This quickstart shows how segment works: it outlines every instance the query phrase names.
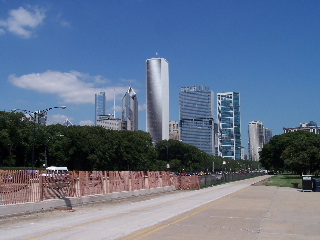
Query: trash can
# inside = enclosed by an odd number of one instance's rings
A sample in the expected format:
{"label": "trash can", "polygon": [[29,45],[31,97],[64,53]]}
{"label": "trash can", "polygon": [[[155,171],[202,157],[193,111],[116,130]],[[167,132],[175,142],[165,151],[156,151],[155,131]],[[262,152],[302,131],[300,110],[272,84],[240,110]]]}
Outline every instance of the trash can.
{"label": "trash can", "polygon": [[320,192],[320,179],[313,178],[313,191],[316,192]]}
{"label": "trash can", "polygon": [[302,190],[303,192],[308,191],[310,191],[311,192],[313,188],[311,187],[313,187],[312,184],[313,186],[312,181],[312,176],[310,175],[303,175],[302,178],[303,176],[302,183]]}

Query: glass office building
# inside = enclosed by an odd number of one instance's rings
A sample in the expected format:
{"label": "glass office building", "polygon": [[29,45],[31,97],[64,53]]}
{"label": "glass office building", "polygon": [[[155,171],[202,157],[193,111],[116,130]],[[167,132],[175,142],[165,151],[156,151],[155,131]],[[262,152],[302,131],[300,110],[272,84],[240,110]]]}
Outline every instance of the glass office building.
{"label": "glass office building", "polygon": [[163,58],[154,58],[146,60],[146,75],[147,97],[146,102],[147,106],[146,117],[146,129],[150,134],[152,138],[154,143],[156,143],[159,141],[169,139],[169,64],[167,60]]}
{"label": "glass office building", "polygon": [[266,144],[270,141],[273,136],[272,129],[266,128],[264,128],[264,144]]}
{"label": "glass office building", "polygon": [[134,90],[133,90],[130,86],[128,90],[125,94],[122,100],[122,117],[123,129],[126,130],[134,130],[132,131],[138,130],[138,101],[137,96]]}
{"label": "glass office building", "polygon": [[100,94],[95,94],[95,125],[97,125],[98,116],[101,116],[106,114],[105,108],[106,106],[106,101],[105,92],[100,92]]}
{"label": "glass office building", "polygon": [[241,132],[240,109],[240,92],[225,92],[217,94],[218,102],[218,148],[219,156],[229,159],[240,160],[241,158]]}
{"label": "glass office building", "polygon": [[180,136],[182,141],[189,144],[197,147],[201,150],[211,155],[215,155],[214,138],[214,93],[207,86],[201,85],[203,86],[182,87],[179,95],[180,117]]}

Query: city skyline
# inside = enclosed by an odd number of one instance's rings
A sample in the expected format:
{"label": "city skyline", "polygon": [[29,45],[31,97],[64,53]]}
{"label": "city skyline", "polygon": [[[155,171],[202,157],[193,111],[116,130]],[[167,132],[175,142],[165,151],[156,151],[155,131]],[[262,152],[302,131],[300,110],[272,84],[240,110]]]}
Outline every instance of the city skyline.
{"label": "city skyline", "polygon": [[98,2],[94,5],[86,1],[68,1],[36,0],[31,2],[13,0],[0,2],[0,42],[3,47],[0,59],[2,65],[0,75],[2,86],[0,90],[0,110],[24,109],[34,111],[51,107],[65,105],[67,109],[48,112],[48,124],[62,123],[67,119],[75,125],[94,125],[94,94],[101,92],[106,92],[106,115],[114,112],[114,94],[116,102],[116,115],[121,117],[121,100],[130,85],[139,96],[139,129],[146,131],[146,88],[145,59],[164,56],[170,63],[170,120],[179,121],[178,95],[182,86],[206,85],[216,92],[236,91],[241,93],[242,145],[247,148],[248,141],[247,126],[250,121],[260,120],[273,131],[274,135],[283,134],[283,128],[294,127],[299,123],[311,121],[319,122],[320,115],[314,110],[319,108],[319,100],[307,101],[310,96],[318,96],[320,51],[318,44],[320,37],[318,26],[320,22],[320,1],[278,1],[274,0],[254,2],[250,0],[225,2],[221,1],[170,1],[165,3],[133,0]]}

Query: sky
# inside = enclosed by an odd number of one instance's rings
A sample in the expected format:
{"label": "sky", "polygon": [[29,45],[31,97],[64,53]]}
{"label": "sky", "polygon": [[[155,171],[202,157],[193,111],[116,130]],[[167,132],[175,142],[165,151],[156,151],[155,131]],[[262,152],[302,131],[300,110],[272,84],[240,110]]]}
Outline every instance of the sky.
{"label": "sky", "polygon": [[283,127],[297,127],[301,123],[312,121],[320,123],[318,110],[320,105],[319,93],[320,81],[320,1],[274,0],[196,0],[112,0],[104,1],[70,0],[66,1],[44,0],[0,0],[0,110],[9,111],[13,109],[22,109],[32,111],[67,105],[66,109],[53,109],[48,112],[48,124],[62,123],[67,119],[75,125],[94,125],[94,102],[95,94],[104,91],[107,97],[107,113],[114,113],[114,95],[116,100],[116,117],[121,117],[121,101],[124,94],[130,86],[136,91],[139,103],[139,130],[146,130],[146,60],[158,56],[168,60],[170,71],[170,120],[179,121],[179,93],[182,86],[207,85],[214,93],[234,91],[240,92],[242,145],[247,149],[248,135],[248,122],[253,121],[261,121],[265,127],[272,129],[274,135],[283,134]]}

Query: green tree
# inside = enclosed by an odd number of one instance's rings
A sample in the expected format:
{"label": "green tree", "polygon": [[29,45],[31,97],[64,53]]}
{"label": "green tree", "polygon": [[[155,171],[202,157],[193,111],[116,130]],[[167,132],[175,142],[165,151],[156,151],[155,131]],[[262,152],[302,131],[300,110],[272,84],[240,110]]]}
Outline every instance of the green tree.
{"label": "green tree", "polygon": [[260,154],[260,161],[262,165],[265,169],[274,170],[287,170],[294,171],[298,173],[312,173],[318,171],[320,168],[320,136],[317,134],[311,133],[307,131],[297,131],[275,136],[271,139],[269,143],[265,145]]}
{"label": "green tree", "polygon": [[283,170],[284,168],[284,162],[281,156],[286,147],[290,144],[290,138],[291,137],[286,134],[281,134],[283,135],[277,135],[275,136],[265,145],[260,153],[260,162],[265,169],[272,170]]}
{"label": "green tree", "polygon": [[288,133],[288,136],[290,136],[290,143],[285,149],[281,155],[281,158],[284,162],[285,168],[288,170],[294,171],[298,173],[310,174],[315,172],[320,169],[320,136],[316,134],[306,131],[298,131],[296,132]]}
{"label": "green tree", "polygon": [[[31,146],[28,140],[30,138],[32,126],[28,119],[26,119],[25,115],[21,113],[11,113],[0,111],[0,166],[13,166],[27,162],[27,152],[30,147],[31,150]],[[31,152],[30,155],[31,158]]]}
{"label": "green tree", "polygon": [[188,171],[199,171],[213,168],[212,167],[212,160],[213,162],[212,156],[202,151],[196,147],[179,141],[169,139],[171,140],[167,140],[159,141],[156,145],[156,149],[159,162],[160,168],[169,164],[171,171],[178,171],[178,172],[183,170]]}

